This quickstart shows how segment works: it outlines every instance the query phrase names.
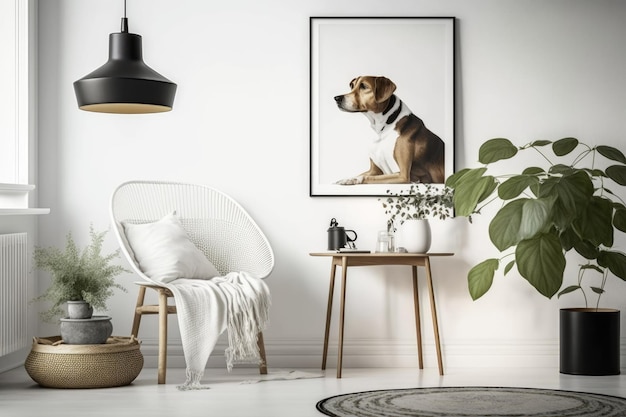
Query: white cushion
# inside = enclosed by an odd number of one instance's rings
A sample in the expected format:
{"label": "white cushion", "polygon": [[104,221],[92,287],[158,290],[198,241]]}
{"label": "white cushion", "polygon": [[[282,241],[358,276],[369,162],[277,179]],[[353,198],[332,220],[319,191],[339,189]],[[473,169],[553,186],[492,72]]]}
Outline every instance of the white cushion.
{"label": "white cushion", "polygon": [[214,266],[206,257],[191,241],[176,215],[172,213],[158,221],[151,223],[141,224],[123,223],[126,236],[141,270],[152,280],[167,283],[179,278],[209,279],[219,275],[219,273]]}

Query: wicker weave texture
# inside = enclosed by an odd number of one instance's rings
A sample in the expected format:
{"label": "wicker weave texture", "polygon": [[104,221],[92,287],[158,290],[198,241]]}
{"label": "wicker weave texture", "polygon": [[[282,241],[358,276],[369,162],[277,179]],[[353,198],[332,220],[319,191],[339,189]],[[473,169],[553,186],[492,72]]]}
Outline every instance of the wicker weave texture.
{"label": "wicker weave texture", "polygon": [[115,190],[111,199],[111,214],[114,225],[114,230],[124,254],[137,274],[145,279],[144,275],[137,265],[124,232],[122,222],[141,223],[154,222],[175,211],[193,243],[200,249],[222,274],[233,272],[245,271],[262,278],[268,277],[274,266],[274,255],[267,239],[259,227],[243,207],[229,196],[215,189],[201,185],[171,182],[131,181],[122,184]]}
{"label": "wicker weave texture", "polygon": [[103,388],[123,386],[129,384],[136,379],[143,367],[144,359],[139,347],[139,342],[133,338],[125,338],[119,337],[109,338],[106,344],[94,345],[66,345],[60,344],[55,346],[50,344],[60,340],[60,336],[36,340],[25,362],[25,368],[30,377],[41,386],[52,388]]}

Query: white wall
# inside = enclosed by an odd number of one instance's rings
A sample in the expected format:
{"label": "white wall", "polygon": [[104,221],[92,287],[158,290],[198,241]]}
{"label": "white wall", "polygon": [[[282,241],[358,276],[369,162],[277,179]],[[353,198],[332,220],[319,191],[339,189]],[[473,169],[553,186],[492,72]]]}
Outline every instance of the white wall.
{"label": "white wall", "polygon": [[[456,169],[476,165],[478,148],[483,140],[502,135],[518,142],[576,136],[592,143],[621,145],[626,111],[626,25],[626,3],[615,0],[447,0],[345,0],[341,1],[233,0],[227,2],[138,0],[128,2],[130,30],[142,35],[146,63],[179,84],[174,110],[168,114],[128,116],[79,112],[71,84],[106,61],[109,33],[119,31],[122,1],[45,0],[40,2],[39,90],[40,204],[53,210],[39,222],[42,246],[61,244],[70,229],[79,243],[85,243],[90,222],[99,230],[109,227],[108,202],[115,185],[130,179],[170,179],[208,184],[231,194],[247,208],[266,232],[276,253],[276,269],[267,281],[273,293],[272,323],[265,336],[271,366],[319,366],[329,274],[329,260],[309,257],[308,253],[326,248],[326,230],[331,217],[359,232],[359,247],[373,250],[376,233],[386,223],[378,198],[309,198],[309,16],[453,16],[457,17],[456,136]],[[559,301],[544,299],[517,276],[498,277],[490,293],[473,303],[467,291],[466,273],[472,265],[496,253],[488,243],[486,219],[477,218],[471,227],[463,219],[435,225],[435,248],[455,250],[456,257],[433,261],[445,366],[558,365],[558,308],[580,303],[576,296]],[[346,365],[416,365],[411,290],[407,268],[390,267],[351,270],[347,310]],[[118,293],[110,302],[116,335],[129,334],[135,292],[130,274],[120,278],[128,283],[129,294]],[[422,292],[425,317],[426,366],[436,366],[425,285]],[[616,292],[605,297],[605,306],[624,309],[626,285],[616,280],[608,285]],[[145,352],[154,352],[155,322],[146,318],[142,336]],[[39,331],[47,336],[57,329],[41,324]],[[393,59],[376,50],[371,59]],[[107,241],[108,251],[117,248],[112,234]],[[336,319],[331,336],[336,341]],[[175,344],[179,334],[171,332]]]}

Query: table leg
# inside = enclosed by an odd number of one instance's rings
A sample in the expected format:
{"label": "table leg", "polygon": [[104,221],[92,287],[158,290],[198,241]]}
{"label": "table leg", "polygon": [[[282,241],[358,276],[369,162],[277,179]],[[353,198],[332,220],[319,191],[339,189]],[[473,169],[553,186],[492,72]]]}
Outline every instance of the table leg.
{"label": "table leg", "polygon": [[167,340],[168,328],[167,330],[168,322],[168,298],[164,289],[158,290],[159,305],[158,309],[159,331],[158,362],[158,384],[166,384],[167,357]]}
{"label": "table leg", "polygon": [[327,356],[328,350],[329,335],[331,320],[334,291],[335,278],[336,266],[334,262],[332,262],[331,266],[330,281],[329,292],[327,304],[327,311],[326,320],[324,341],[323,352],[323,357],[321,369],[324,370],[326,369]]}
{"label": "table leg", "polygon": [[441,350],[437,316],[435,302],[434,291],[431,273],[430,262],[429,257],[425,257],[425,268],[426,270],[428,287],[430,295],[431,310],[435,340],[436,350],[437,354],[438,366],[440,375],[444,375]]}
{"label": "table leg", "polygon": [[347,273],[347,257],[342,257],[342,278],[340,314],[339,331],[338,361],[337,362],[337,378],[341,378],[342,368],[343,344],[344,328],[345,306],[346,295]]}
{"label": "table leg", "polygon": [[417,267],[412,265],[412,270],[414,301],[415,317],[415,321],[417,341],[418,357],[419,369],[423,369],[423,356],[422,347],[421,324],[420,312],[419,301],[418,280]]}

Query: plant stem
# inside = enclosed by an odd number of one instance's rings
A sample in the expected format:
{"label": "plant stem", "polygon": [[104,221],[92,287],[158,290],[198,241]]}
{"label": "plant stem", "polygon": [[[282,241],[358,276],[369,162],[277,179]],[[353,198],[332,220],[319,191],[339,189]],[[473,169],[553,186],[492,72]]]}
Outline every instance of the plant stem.
{"label": "plant stem", "polygon": [[585,145],[587,148],[587,150],[582,152],[573,160],[572,165],[572,166],[576,166],[579,162],[586,158],[589,153],[593,152],[592,158],[592,162],[591,167],[593,168],[595,165],[595,153],[589,146]]}
{"label": "plant stem", "polygon": [[588,308],[588,300],[586,296],[586,294],[582,286],[582,281],[583,275],[585,270],[581,269],[579,270],[578,281],[578,285],[583,295],[585,303],[585,308]]}
{"label": "plant stem", "polygon": [[[531,148],[532,148],[542,156],[550,165],[554,165],[550,159],[542,152],[536,147],[535,146],[531,146]],[[527,148],[522,148],[525,149],[529,149]]]}
{"label": "plant stem", "polygon": [[602,293],[598,294],[598,296],[596,306],[596,311],[597,311],[599,307],[600,299],[604,291],[604,289],[608,275],[608,270],[606,269],[604,269],[603,274],[603,276],[600,289],[601,288],[603,290]]}

